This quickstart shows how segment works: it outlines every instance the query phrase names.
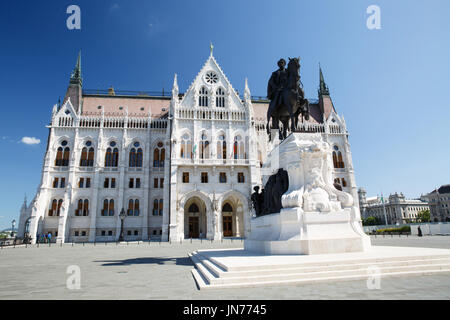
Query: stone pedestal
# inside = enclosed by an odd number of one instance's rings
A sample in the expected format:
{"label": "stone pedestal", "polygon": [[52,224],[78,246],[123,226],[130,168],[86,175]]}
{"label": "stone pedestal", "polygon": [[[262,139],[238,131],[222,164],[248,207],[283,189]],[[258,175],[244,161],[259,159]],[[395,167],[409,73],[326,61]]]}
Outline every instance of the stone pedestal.
{"label": "stone pedestal", "polygon": [[245,239],[244,246],[245,250],[274,255],[275,254],[314,254],[356,252],[366,251],[370,246],[370,238],[361,232],[360,228],[351,223],[351,211],[345,210],[323,214],[312,212],[305,212],[298,208],[289,208],[287,209],[282,209],[281,213],[268,215],[253,219],[251,223],[251,233],[249,239]]}
{"label": "stone pedestal", "polygon": [[263,167],[268,172],[276,172],[280,167],[288,172],[289,180],[289,187],[282,197],[283,208],[280,213],[266,215],[252,219],[250,236],[244,241],[244,250],[267,254],[315,254],[357,252],[367,251],[371,246],[370,239],[364,232],[362,227],[359,209],[352,196],[348,193],[337,190],[333,185],[332,172],[331,148],[329,144],[324,142],[320,134],[301,134],[293,133],[272,151]]}

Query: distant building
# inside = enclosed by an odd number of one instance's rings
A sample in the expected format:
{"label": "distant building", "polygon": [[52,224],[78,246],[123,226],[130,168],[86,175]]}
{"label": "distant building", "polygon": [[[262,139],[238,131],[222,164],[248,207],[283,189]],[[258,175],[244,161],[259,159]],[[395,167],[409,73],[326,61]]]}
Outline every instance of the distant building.
{"label": "distant building", "polygon": [[430,215],[431,221],[438,222],[450,222],[450,184],[444,185],[434,190],[423,197],[428,200],[430,209]]}
{"label": "distant building", "polygon": [[379,218],[383,224],[387,219],[387,224],[401,224],[416,221],[418,213],[429,208],[428,202],[423,199],[406,199],[402,193],[397,193],[389,195],[388,200],[378,196],[374,197],[367,197],[364,188],[360,188],[358,191],[359,197],[361,214],[364,219],[371,216]]}

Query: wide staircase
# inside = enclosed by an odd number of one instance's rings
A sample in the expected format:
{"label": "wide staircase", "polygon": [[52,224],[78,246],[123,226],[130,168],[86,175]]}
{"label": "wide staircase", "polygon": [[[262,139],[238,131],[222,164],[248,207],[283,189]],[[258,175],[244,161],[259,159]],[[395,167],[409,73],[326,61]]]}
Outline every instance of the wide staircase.
{"label": "wide staircase", "polygon": [[337,281],[366,280],[375,277],[428,275],[442,273],[450,273],[450,253],[440,254],[439,253],[394,257],[386,257],[360,258],[345,260],[313,262],[289,263],[277,263],[277,258],[273,259],[273,263],[266,263],[261,265],[249,264],[228,265],[221,259],[210,254],[212,251],[198,250],[188,255],[196,267],[191,271],[199,289],[250,287],[277,285],[289,285]]}

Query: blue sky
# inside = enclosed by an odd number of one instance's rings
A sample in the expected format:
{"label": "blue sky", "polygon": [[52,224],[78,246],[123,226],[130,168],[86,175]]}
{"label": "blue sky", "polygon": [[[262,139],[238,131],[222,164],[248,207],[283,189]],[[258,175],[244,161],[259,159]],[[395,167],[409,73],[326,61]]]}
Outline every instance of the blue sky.
{"label": "blue sky", "polygon": [[[15,1],[1,1],[0,18],[0,84],[2,120],[0,143],[3,155],[0,159],[0,228],[9,227],[12,219],[17,218],[25,192],[31,201],[40,182],[40,178],[52,106],[65,92],[78,52],[81,48],[84,89],[107,89],[110,85],[123,90],[170,90],[174,73],[177,73],[181,92],[186,90],[208,56],[210,40],[214,45],[214,55],[235,88],[242,93],[246,76],[253,95],[265,95],[267,81],[279,57],[300,56],[302,60],[302,80],[308,97],[316,99],[318,83],[318,65],[320,61],[336,110],[345,117],[349,130],[357,185],[366,188],[368,195],[402,192],[408,197],[417,197],[443,184],[450,183],[448,130],[450,117],[450,107],[447,97],[450,68],[450,45],[448,41],[450,2],[446,0],[415,1],[407,0],[387,1],[383,0],[259,1],[77,1]],[[366,26],[366,8],[373,3],[381,8],[381,30],[369,30]],[[67,6],[77,4],[81,9],[81,30],[67,30]],[[34,137],[41,140],[39,144],[27,144],[20,142],[23,137]]]}

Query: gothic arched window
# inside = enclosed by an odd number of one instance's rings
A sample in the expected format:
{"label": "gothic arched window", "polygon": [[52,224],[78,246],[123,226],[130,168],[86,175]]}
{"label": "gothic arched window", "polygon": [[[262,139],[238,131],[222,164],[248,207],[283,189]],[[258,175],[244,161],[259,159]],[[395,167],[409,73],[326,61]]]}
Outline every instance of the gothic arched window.
{"label": "gothic arched window", "polygon": [[246,157],[245,152],[245,146],[241,136],[239,134],[237,137],[236,135],[234,139],[233,150],[233,158],[236,159],[243,159]]}
{"label": "gothic arched window", "polygon": [[136,150],[137,149],[133,148],[130,150],[129,157],[129,167],[135,167],[136,165]]}
{"label": "gothic arched window", "polygon": [[223,89],[219,87],[216,92],[216,107],[225,107],[225,93]]}
{"label": "gothic arched window", "polygon": [[339,168],[345,168],[343,159],[341,151],[339,151],[338,154],[338,160]]}
{"label": "gothic arched window", "polygon": [[181,138],[180,153],[180,158],[192,159],[192,144],[189,133],[188,135],[186,132]]}
{"label": "gothic arched window", "polygon": [[159,215],[163,215],[163,199],[160,199],[159,202]]}
{"label": "gothic arched window", "polygon": [[67,145],[68,143],[65,139],[63,142],[62,140],[60,147],[58,147],[56,156],[55,161],[55,166],[67,166],[69,165],[70,149]]}
{"label": "gothic arched window", "polygon": [[85,146],[82,150],[81,155],[80,162],[80,166],[87,166],[88,150]]}
{"label": "gothic arched window", "polygon": [[112,159],[112,167],[118,167],[118,163],[119,155],[118,148],[114,148],[113,150]]}
{"label": "gothic arched window", "polygon": [[112,150],[111,148],[107,148],[105,156],[105,167],[109,167],[111,166],[112,154]]}
{"label": "gothic arched window", "polygon": [[130,216],[139,216],[139,200],[137,199],[130,199],[129,201],[127,214]]}
{"label": "gothic arched window", "polygon": [[140,142],[136,142],[132,145],[135,146],[130,150],[129,157],[129,167],[142,167],[143,158],[143,154],[142,149],[138,146],[140,146]]}
{"label": "gothic arched window", "polygon": [[157,146],[154,150],[153,155],[153,167],[164,167],[165,153],[165,148],[163,148],[163,144],[162,142],[158,142]]}
{"label": "gothic arched window", "polygon": [[222,133],[221,133],[218,138],[217,145],[217,158],[226,160],[227,158],[227,147],[225,135]]}
{"label": "gothic arched window", "polygon": [[200,155],[200,159],[209,159],[209,143],[207,135],[203,132],[201,135]]}
{"label": "gothic arched window", "polygon": [[48,214],[50,216],[52,216],[56,215],[57,212],[58,202],[55,198],[54,200],[52,200],[51,206],[50,206]]}
{"label": "gothic arched window", "polygon": [[69,165],[70,149],[69,147],[65,147],[64,150],[63,157],[62,166],[67,166]]}
{"label": "gothic arched window", "polygon": [[90,147],[88,151],[88,156],[87,165],[88,167],[92,167],[94,163],[94,148],[92,147]]}
{"label": "gothic arched window", "polygon": [[113,140],[112,142],[110,142],[109,146],[106,151],[105,156],[105,167],[117,167],[118,165],[119,154],[118,149],[116,146],[116,144]]}
{"label": "gothic arched window", "polygon": [[202,107],[207,107],[208,105],[208,90],[204,87],[202,87],[199,91],[199,106]]}
{"label": "gothic arched window", "polygon": [[158,215],[159,209],[159,203],[158,199],[155,199],[153,203],[153,215]]}
{"label": "gothic arched window", "polygon": [[62,146],[57,149],[57,153],[55,161],[55,166],[62,166],[63,150]]}
{"label": "gothic arched window", "polygon": [[143,163],[143,152],[141,148],[139,148],[137,149],[136,158],[136,167],[142,167]]}
{"label": "gothic arched window", "polygon": [[341,151],[340,151],[338,146],[335,145],[333,148],[334,150],[332,154],[333,158],[333,162],[334,168],[345,168],[345,167]]}
{"label": "gothic arched window", "polygon": [[88,216],[89,214],[89,200],[87,199],[84,200],[79,198],[77,208],[75,211],[75,216]]}
{"label": "gothic arched window", "polygon": [[112,199],[105,199],[103,203],[103,208],[101,212],[101,215],[104,216],[114,216],[114,200]]}

